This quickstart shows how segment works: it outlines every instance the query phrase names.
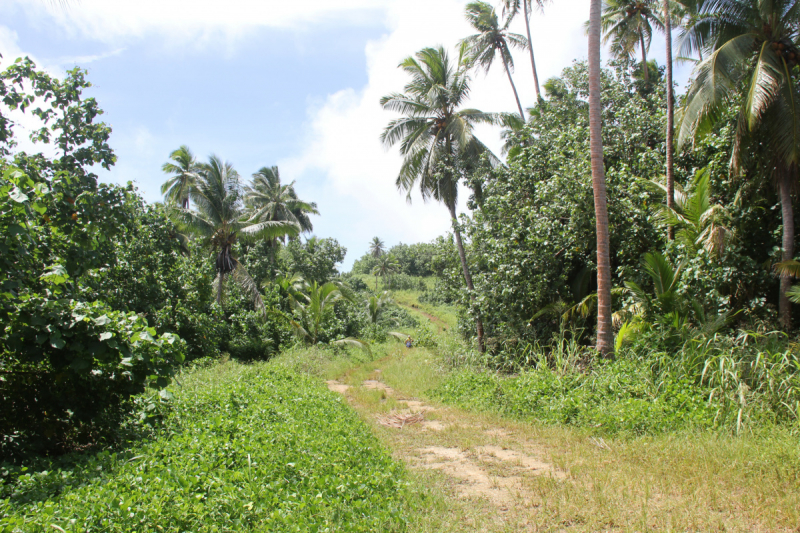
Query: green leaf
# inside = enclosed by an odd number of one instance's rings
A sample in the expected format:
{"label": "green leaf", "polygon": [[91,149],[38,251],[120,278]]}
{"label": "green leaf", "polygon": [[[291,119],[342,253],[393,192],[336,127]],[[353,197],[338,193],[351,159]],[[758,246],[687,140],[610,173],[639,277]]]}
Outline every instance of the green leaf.
{"label": "green leaf", "polygon": [[103,315],[93,320],[95,324],[96,325],[101,326],[109,324],[111,320],[107,315]]}
{"label": "green leaf", "polygon": [[99,340],[101,341],[105,341],[113,337],[114,334],[111,332],[104,332],[99,335]]}
{"label": "green leaf", "polygon": [[9,225],[7,230],[8,234],[13,236],[14,235],[23,234],[27,233],[26,229],[22,226],[18,224],[12,224],[10,225]]}
{"label": "green leaf", "polygon": [[49,270],[40,276],[40,279],[48,283],[56,285],[60,285],[66,282],[69,278],[66,269],[61,265],[53,265],[49,267]]}
{"label": "green leaf", "polygon": [[64,340],[62,339],[60,331],[56,331],[50,335],[50,345],[54,348],[58,349],[62,349],[66,344]]}
{"label": "green leaf", "polygon": [[28,201],[30,198],[17,187],[14,187],[9,193],[10,198],[15,201],[19,203],[23,203]]}

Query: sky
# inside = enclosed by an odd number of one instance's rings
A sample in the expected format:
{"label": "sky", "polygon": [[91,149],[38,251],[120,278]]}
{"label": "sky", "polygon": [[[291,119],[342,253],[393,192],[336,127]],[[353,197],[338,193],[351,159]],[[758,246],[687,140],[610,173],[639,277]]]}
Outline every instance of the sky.
{"label": "sky", "polygon": [[[342,272],[366,252],[371,237],[378,236],[387,244],[427,242],[449,231],[449,216],[444,206],[413,196],[410,204],[394,183],[402,161],[396,148],[387,150],[379,143],[380,132],[394,116],[380,107],[380,96],[401,91],[409,79],[397,67],[400,61],[427,46],[454,48],[458,40],[473,33],[464,17],[465,0],[307,0],[303,2],[235,0],[217,1],[146,0],[128,1],[88,0],[6,0],[0,4],[0,67],[25,54],[50,73],[59,76],[76,65],[86,70],[93,86],[86,94],[96,99],[105,113],[101,118],[113,128],[110,143],[119,159],[111,171],[95,169],[102,181],[124,184],[132,180],[147,201],[160,201],[160,186],[166,177],[160,168],[174,149],[187,144],[201,161],[214,154],[230,162],[246,178],[264,166],[278,165],[283,181],[294,181],[300,198],[318,203],[320,216],[312,217],[315,236],[336,238],[348,251]],[[588,43],[583,27],[589,13],[589,0],[559,0],[532,17],[532,41],[540,82],[557,75],[574,61],[587,58]],[[500,64],[489,74],[474,72],[469,106],[488,111],[516,111],[516,103]],[[514,78],[524,108],[535,103],[535,90],[527,51],[516,51]],[[501,150],[500,129],[482,125],[475,132],[497,155]],[[663,65],[665,54],[663,39],[655,36],[649,54]],[[689,66],[676,66],[676,82],[683,87],[690,73]],[[526,33],[521,17],[511,26],[511,32]],[[461,210],[465,210],[466,192],[461,198]],[[30,149],[23,140],[19,148]]]}

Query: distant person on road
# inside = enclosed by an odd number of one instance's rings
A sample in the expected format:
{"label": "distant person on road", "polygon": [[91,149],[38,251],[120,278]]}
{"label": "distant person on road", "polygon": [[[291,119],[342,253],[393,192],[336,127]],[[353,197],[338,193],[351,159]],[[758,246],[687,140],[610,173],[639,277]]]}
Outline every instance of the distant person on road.
{"label": "distant person on road", "polygon": [[407,348],[411,348],[413,345],[413,341],[411,337],[410,336],[406,339],[405,344],[405,345]]}

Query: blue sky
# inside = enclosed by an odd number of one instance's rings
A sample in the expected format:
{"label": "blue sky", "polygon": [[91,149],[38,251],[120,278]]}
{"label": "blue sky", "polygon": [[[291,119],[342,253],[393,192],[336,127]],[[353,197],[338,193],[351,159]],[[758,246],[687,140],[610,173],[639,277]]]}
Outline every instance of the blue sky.
{"label": "blue sky", "polygon": [[[406,80],[396,67],[400,60],[426,45],[451,45],[471,32],[463,17],[464,0],[308,0],[302,3],[235,0],[219,2],[73,0],[65,8],[43,0],[7,0],[0,5],[0,50],[5,62],[26,54],[56,76],[77,65],[88,70],[92,93],[106,113],[103,119],[114,127],[111,143],[119,159],[112,172],[101,172],[102,180],[122,183],[134,181],[147,201],[157,201],[164,176],[160,168],[172,150],[185,143],[202,159],[213,153],[231,161],[244,177],[264,166],[279,165],[284,180],[294,180],[302,198],[319,203],[321,216],[314,217],[315,235],[337,238],[348,250],[344,271],[366,251],[368,241],[376,234],[387,243],[429,241],[450,227],[445,208],[415,198],[410,206],[393,185],[401,161],[395,150],[386,152],[377,140],[381,130],[392,117],[378,105],[379,96],[401,89]],[[588,17],[588,0],[564,0],[533,19],[533,41],[541,81],[556,75],[574,59],[585,58],[587,43],[582,24]],[[501,69],[486,76],[476,73],[470,106],[490,111],[515,111],[514,100]],[[515,78],[524,106],[534,102],[533,81],[525,55],[518,51]],[[499,130],[486,127],[477,132],[488,145],[499,151]],[[664,47],[654,39],[651,54],[663,64]],[[685,83],[689,68],[683,66],[676,79]],[[521,22],[512,30],[525,33]]]}

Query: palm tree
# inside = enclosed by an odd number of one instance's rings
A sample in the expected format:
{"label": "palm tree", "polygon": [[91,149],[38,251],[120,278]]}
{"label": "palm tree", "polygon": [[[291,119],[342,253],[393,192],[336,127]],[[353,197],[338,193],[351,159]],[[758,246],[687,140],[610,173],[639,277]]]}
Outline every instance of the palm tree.
{"label": "palm tree", "polygon": [[399,271],[400,267],[399,263],[393,255],[388,254],[379,258],[377,263],[372,272],[376,279],[376,290],[377,292],[378,276],[384,277],[384,286],[386,286],[386,280],[388,276]]}
{"label": "palm tree", "polygon": [[[532,43],[530,27],[530,19],[532,12],[532,8],[533,0],[503,0],[504,11],[503,15],[508,17],[509,24],[519,11],[521,5],[523,10],[526,28],[528,46],[535,85],[537,101],[541,98],[539,81],[532,47]],[[535,0],[538,7],[542,9],[549,0]]]}
{"label": "palm tree", "polygon": [[391,297],[390,291],[385,291],[379,295],[374,295],[368,298],[365,303],[367,311],[373,324],[377,324],[377,323],[381,310],[395,304],[394,300]]}
{"label": "palm tree", "polygon": [[614,349],[612,325],[610,247],[608,224],[607,199],[603,157],[601,112],[601,66],[600,62],[601,0],[591,0],[589,28],[589,106],[590,128],[590,145],[592,176],[596,222],[597,258],[597,350],[605,356],[610,356]]}
{"label": "palm tree", "polygon": [[[400,142],[400,153],[405,157],[395,184],[398,188],[407,192],[409,201],[412,189],[418,187],[423,199],[433,198],[444,203],[449,211],[465,280],[470,296],[474,299],[474,287],[468,266],[457,218],[458,184],[467,165],[485,153],[495,164],[498,160],[472,132],[473,126],[479,123],[496,124],[509,117],[502,114],[485,113],[475,109],[458,109],[469,94],[469,62],[466,56],[467,48],[462,42],[456,62],[452,61],[443,47],[426,48],[401,62],[400,67],[413,78],[405,87],[406,93],[394,93],[380,99],[384,109],[399,112],[406,116],[390,121],[380,138],[387,148]],[[483,350],[483,324],[479,315],[476,321],[479,348]]]}
{"label": "palm tree", "polygon": [[[662,208],[659,212],[659,218],[670,227],[678,229],[677,238],[688,250],[697,253],[702,246],[710,255],[719,258],[724,252],[727,245],[734,237],[734,233],[730,228],[731,216],[724,206],[711,203],[710,173],[705,168],[698,171],[693,181],[691,192],[687,193],[678,186],[675,192],[675,206]],[[668,187],[655,181],[649,182],[665,193],[669,192]]]}
{"label": "palm tree", "polygon": [[656,10],[655,0],[603,0],[603,12],[601,20],[602,30],[604,35],[603,44],[612,43],[612,53],[619,56],[632,56],[637,45],[640,49],[645,83],[649,83],[649,74],[647,66],[647,51],[650,45],[654,26],[659,30],[663,30],[664,26]]}
{"label": "palm tree", "polygon": [[[673,159],[674,153],[674,105],[673,72],[671,22],[670,7],[670,0],[663,0],[663,13],[664,30],[666,41],[666,75],[667,109],[666,152],[666,182],[667,186],[666,197],[667,209],[674,209],[675,204],[674,185],[674,163]],[[669,241],[674,238],[674,229],[669,225],[668,234]]]}
{"label": "palm tree", "polygon": [[505,24],[501,26],[494,8],[485,2],[477,1],[466,5],[466,17],[472,27],[479,32],[462,40],[462,43],[466,43],[469,47],[475,63],[481,66],[487,74],[497,55],[501,57],[508,79],[513,91],[520,115],[524,121],[525,116],[511,73],[514,65],[510,47],[515,46],[521,48],[527,47],[528,42],[523,36],[508,32],[508,28],[511,18],[507,19]]}
{"label": "palm tree", "polygon": [[[686,140],[699,138],[719,119],[732,101],[740,101],[731,163],[732,169],[738,171],[742,161],[741,147],[746,139],[757,138],[766,149],[771,173],[778,183],[783,225],[782,261],[792,260],[794,251],[794,231],[792,189],[797,180],[797,167],[800,162],[800,119],[798,77],[794,69],[800,58],[800,50],[797,45],[800,0],[776,0],[769,2],[757,0],[715,0],[704,3],[695,25],[695,34],[705,34],[704,41],[698,39],[685,41],[684,45],[690,52],[704,46],[711,54],[696,66],[694,78],[686,98],[679,134],[679,148]],[[781,277],[779,297],[779,315],[784,328],[791,329],[791,305],[786,293],[790,286],[790,277],[784,273]]]}
{"label": "palm tree", "polygon": [[[300,339],[311,345],[317,344],[323,334],[323,322],[328,315],[333,312],[333,305],[338,301],[345,299],[355,303],[354,297],[351,290],[343,283],[330,281],[320,285],[315,281],[310,284],[305,284],[303,293],[297,290],[290,294],[291,303],[297,320],[289,319],[296,334]],[[368,344],[352,337],[333,341],[333,344],[346,345],[353,345],[368,349]]]}
{"label": "palm tree", "polygon": [[309,218],[310,214],[319,215],[316,203],[303,201],[299,199],[294,187],[295,181],[282,185],[278,166],[271,167],[263,167],[252,176],[252,185],[244,187],[244,198],[245,204],[250,211],[250,220],[254,222],[273,221],[289,221],[298,224],[303,232],[311,232],[314,228]]}
{"label": "palm tree", "polygon": [[170,155],[171,162],[164,163],[162,169],[164,172],[172,175],[161,187],[161,193],[164,195],[167,205],[179,205],[185,209],[189,208],[189,199],[191,191],[197,179],[197,163],[195,157],[186,145],[182,145],[178,149],[173,151]]}
{"label": "palm tree", "polygon": [[678,60],[695,61],[688,57],[694,52],[698,53],[699,61],[703,60],[709,36],[708,30],[710,25],[708,19],[701,24],[698,23],[702,20],[701,14],[705,9],[705,5],[710,0],[680,0],[673,3],[672,11],[677,12],[676,16],[680,20],[679,49],[681,56]]}
{"label": "palm tree", "polygon": [[330,282],[320,285],[315,281],[306,286],[306,294],[299,294],[303,298],[293,297],[292,303],[300,321],[292,321],[295,331],[299,337],[309,344],[317,344],[321,333],[322,322],[326,315],[332,308],[334,303],[344,298],[336,283]]}
{"label": "palm tree", "polygon": [[380,238],[376,236],[371,240],[369,247],[369,251],[371,256],[376,259],[382,256],[385,252],[385,244]]}
{"label": "palm tree", "polygon": [[210,156],[209,162],[198,166],[198,175],[195,185],[189,193],[196,209],[192,210],[180,207],[173,208],[173,213],[179,225],[190,234],[200,237],[216,256],[215,267],[218,275],[215,281],[217,292],[216,300],[220,305],[223,300],[225,280],[228,276],[232,277],[252,299],[257,309],[265,309],[256,284],[235,256],[233,248],[237,241],[251,242],[262,239],[271,239],[288,235],[297,235],[300,231],[299,225],[291,221],[253,221],[248,219],[242,204],[242,189],[238,172],[228,163],[215,156]]}

